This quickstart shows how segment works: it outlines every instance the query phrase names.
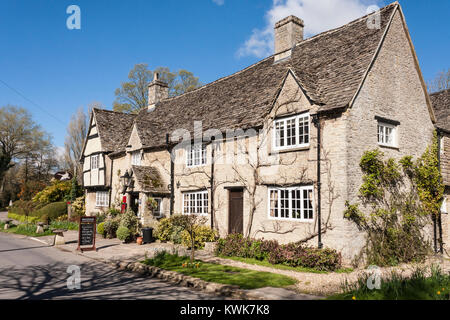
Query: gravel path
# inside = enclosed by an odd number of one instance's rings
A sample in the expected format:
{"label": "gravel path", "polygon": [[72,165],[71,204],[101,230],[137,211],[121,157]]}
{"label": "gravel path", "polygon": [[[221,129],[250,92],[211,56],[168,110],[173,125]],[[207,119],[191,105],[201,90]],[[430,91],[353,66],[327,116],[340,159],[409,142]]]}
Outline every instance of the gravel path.
{"label": "gravel path", "polygon": [[[323,296],[330,295],[341,291],[342,284],[346,281],[350,283],[355,282],[362,274],[372,272],[366,269],[357,269],[350,273],[316,273],[300,272],[288,270],[284,270],[240,262],[229,259],[219,258],[203,252],[199,252],[195,258],[207,262],[218,263],[226,265],[249,269],[257,271],[263,271],[281,274],[297,279],[298,282],[293,289],[298,292]],[[416,267],[423,267],[439,264],[443,271],[450,272],[450,259],[433,258],[423,264],[416,264],[402,265],[394,267],[379,268],[381,276],[384,277],[391,274],[392,270],[405,276],[409,276]]]}

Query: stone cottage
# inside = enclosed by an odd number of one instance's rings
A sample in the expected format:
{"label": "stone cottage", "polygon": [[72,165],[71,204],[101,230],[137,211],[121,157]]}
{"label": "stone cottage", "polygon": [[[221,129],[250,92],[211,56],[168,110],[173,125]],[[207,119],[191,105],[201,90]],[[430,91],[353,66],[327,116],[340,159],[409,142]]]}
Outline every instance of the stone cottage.
{"label": "stone cottage", "polygon": [[[174,214],[199,214],[208,218],[208,224],[222,235],[238,232],[258,238],[275,239],[282,243],[304,240],[312,245],[331,247],[341,251],[346,259],[354,257],[364,244],[364,237],[353,223],[343,218],[346,200],[355,201],[363,178],[358,163],[364,151],[379,147],[388,156],[399,158],[405,155],[420,156],[432,140],[435,117],[401,7],[395,2],[367,16],[307,39],[303,38],[304,22],[291,15],[275,24],[275,54],[247,68],[177,97],[168,98],[168,86],[156,76],[149,85],[148,108],[132,115],[97,109],[92,110],[89,131],[82,157],[87,214],[92,214],[125,203],[137,213],[145,225],[150,220]],[[155,206],[149,211],[149,203]]]}
{"label": "stone cottage", "polygon": [[443,180],[445,185],[444,200],[442,205],[440,221],[438,223],[436,232],[438,237],[441,236],[444,244],[444,250],[447,250],[446,254],[449,255],[449,249],[450,239],[449,235],[450,231],[450,220],[449,216],[450,210],[450,89],[430,94],[431,100],[437,120],[435,125],[437,129],[437,135],[440,142],[439,145],[439,159]]}

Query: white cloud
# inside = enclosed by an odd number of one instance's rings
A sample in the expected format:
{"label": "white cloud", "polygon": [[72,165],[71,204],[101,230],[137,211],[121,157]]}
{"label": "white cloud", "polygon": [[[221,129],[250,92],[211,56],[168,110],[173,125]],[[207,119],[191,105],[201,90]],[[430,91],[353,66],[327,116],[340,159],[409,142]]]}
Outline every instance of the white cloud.
{"label": "white cloud", "polygon": [[302,19],[305,24],[304,37],[307,38],[324,31],[338,27],[343,25],[366,14],[369,5],[377,4],[379,0],[273,0],[272,8],[265,14],[266,26],[262,29],[254,29],[251,36],[241,47],[237,53],[238,57],[249,56],[255,56],[259,58],[265,57],[273,54],[274,49],[273,38],[273,28],[276,22],[290,15],[294,15]]}
{"label": "white cloud", "polygon": [[224,5],[225,0],[212,0],[214,3],[220,6]]}

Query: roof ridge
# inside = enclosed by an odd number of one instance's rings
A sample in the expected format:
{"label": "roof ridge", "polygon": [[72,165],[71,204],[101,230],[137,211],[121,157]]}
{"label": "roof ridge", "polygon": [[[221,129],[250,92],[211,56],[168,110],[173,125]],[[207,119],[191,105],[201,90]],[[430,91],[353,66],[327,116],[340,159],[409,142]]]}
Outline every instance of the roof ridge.
{"label": "roof ridge", "polygon": [[[369,16],[375,13],[376,12],[372,12],[349,22],[339,27],[322,32],[304,40],[296,44],[295,47],[302,45],[307,42],[309,42],[318,38],[322,36],[328,35],[335,32],[340,31],[344,28],[348,27],[352,25],[360,22],[365,19]],[[380,8],[380,12],[383,11],[388,10],[388,8],[399,5],[398,1],[396,1],[384,7]]]}
{"label": "roof ridge", "polygon": [[450,88],[446,88],[448,89],[442,89],[442,90],[430,93],[429,92],[430,97],[431,95],[435,95],[443,93],[447,91],[450,91]]}
{"label": "roof ridge", "polygon": [[[274,57],[277,54],[273,54],[265,58],[254,63],[247,67],[229,75],[219,78],[200,87],[188,92],[186,92],[177,96],[168,98],[161,101],[163,102],[171,101],[183,96],[190,94],[205,88],[209,87],[209,86],[237,75],[254,67]],[[340,30],[353,24],[357,23],[366,18],[375,12],[372,12],[347,23],[339,27],[322,32],[304,40],[296,44],[295,47],[299,46],[307,42],[309,42],[320,37]],[[396,1],[380,9],[380,11],[385,10],[393,6],[399,5],[398,1]]]}
{"label": "roof ridge", "polygon": [[117,111],[107,109],[95,108],[95,107],[91,110],[98,112],[98,111],[102,112],[106,112],[118,114],[125,115],[136,116],[137,114],[132,113],[128,113]]}

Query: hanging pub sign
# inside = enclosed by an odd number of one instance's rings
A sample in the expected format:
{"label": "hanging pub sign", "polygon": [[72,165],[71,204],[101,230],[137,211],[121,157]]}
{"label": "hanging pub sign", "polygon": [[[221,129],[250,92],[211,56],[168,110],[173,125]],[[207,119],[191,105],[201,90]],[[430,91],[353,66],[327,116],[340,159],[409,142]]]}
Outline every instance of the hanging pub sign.
{"label": "hanging pub sign", "polygon": [[66,181],[71,180],[73,176],[72,175],[70,172],[66,171],[61,171],[56,173],[55,172],[54,178],[57,180],[62,181]]}
{"label": "hanging pub sign", "polygon": [[[79,235],[78,246],[77,250],[82,252],[85,251],[96,251],[95,243],[96,231],[96,217],[89,217],[85,216],[79,218]],[[82,247],[83,246],[89,246],[87,247]]]}

